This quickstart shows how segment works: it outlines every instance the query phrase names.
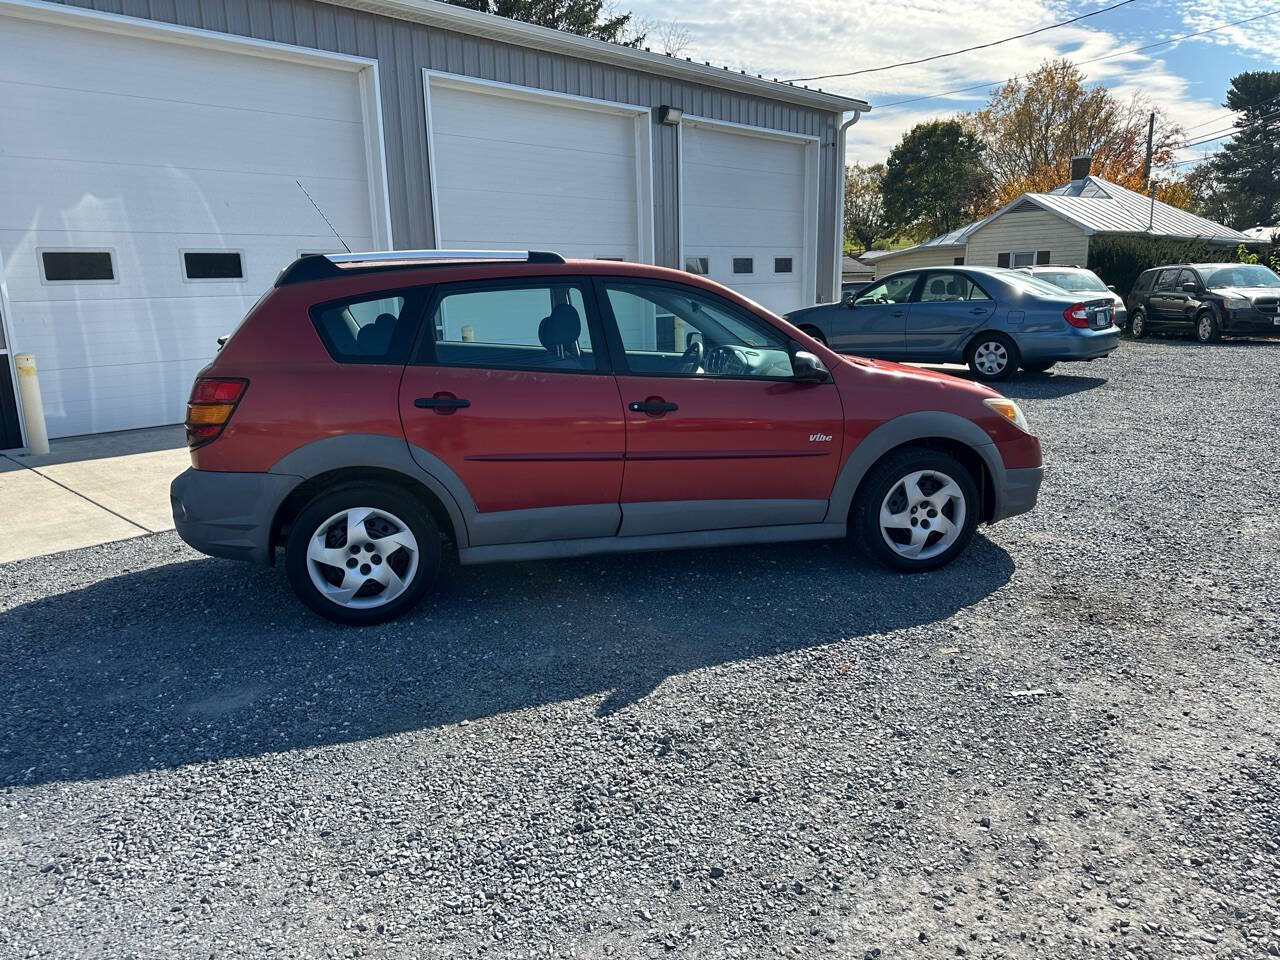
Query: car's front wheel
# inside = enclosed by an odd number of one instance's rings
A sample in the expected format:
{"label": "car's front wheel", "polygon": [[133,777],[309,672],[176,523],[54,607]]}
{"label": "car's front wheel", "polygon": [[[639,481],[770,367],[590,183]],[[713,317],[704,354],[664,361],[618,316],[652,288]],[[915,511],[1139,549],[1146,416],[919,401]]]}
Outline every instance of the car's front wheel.
{"label": "car's front wheel", "polygon": [[366,625],[384,622],[402,614],[418,602],[435,579],[440,566],[441,536],[428,510],[407,492],[381,484],[354,484],[321,494],[309,502],[294,520],[286,543],[285,568],[295,593],[311,609],[332,621],[353,625]]}
{"label": "car's front wheel", "polygon": [[1221,336],[1221,331],[1215,314],[1210,310],[1205,310],[1196,316],[1195,336],[1200,343],[1210,343],[1218,341]]}
{"label": "car's front wheel", "polygon": [[860,486],[851,520],[851,532],[871,557],[890,567],[911,572],[930,570],[948,563],[963,550],[971,540],[978,522],[980,507],[976,481],[967,468],[951,455],[938,451],[920,448],[893,454],[874,466]]}
{"label": "car's front wheel", "polygon": [[1007,336],[997,333],[980,334],[970,345],[967,352],[967,362],[974,376],[981,381],[993,382],[1005,380],[1017,370],[1020,360],[1019,352],[1015,343]]}

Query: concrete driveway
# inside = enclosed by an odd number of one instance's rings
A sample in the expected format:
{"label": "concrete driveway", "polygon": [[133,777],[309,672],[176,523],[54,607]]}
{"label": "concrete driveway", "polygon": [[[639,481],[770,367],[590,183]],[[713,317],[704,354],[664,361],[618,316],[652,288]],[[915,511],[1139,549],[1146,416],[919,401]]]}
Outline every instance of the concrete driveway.
{"label": "concrete driveway", "polygon": [[39,457],[0,452],[0,528],[7,532],[0,542],[0,563],[133,537],[173,528],[168,496],[169,482],[190,463],[181,425],[55,440],[50,453]]}

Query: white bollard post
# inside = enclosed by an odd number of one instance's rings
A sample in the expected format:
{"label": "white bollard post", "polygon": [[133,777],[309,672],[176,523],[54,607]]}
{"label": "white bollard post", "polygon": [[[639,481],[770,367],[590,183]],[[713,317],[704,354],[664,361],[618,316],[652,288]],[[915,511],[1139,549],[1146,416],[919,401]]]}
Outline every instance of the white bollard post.
{"label": "white bollard post", "polygon": [[48,454],[50,450],[35,361],[31,354],[19,354],[14,357],[18,380],[18,388],[22,406],[28,455]]}

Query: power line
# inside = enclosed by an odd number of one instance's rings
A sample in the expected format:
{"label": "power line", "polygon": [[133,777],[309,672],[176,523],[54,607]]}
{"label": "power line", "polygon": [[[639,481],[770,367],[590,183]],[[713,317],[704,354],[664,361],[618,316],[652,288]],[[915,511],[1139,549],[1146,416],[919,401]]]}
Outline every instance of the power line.
{"label": "power line", "polygon": [[853,76],[889,70],[904,66],[921,64],[999,45],[1038,34],[1075,23],[1110,11],[1134,2],[1137,0],[1119,0],[1119,2],[1075,17],[1061,22],[1048,25],[1023,33],[945,53],[913,60],[847,72],[799,78],[794,79],[786,82],[801,82]]}
{"label": "power line", "polygon": [[[1213,118],[1185,128],[1187,130],[1193,130],[1211,123],[1217,122],[1228,117],[1232,117],[1243,111],[1232,110],[1222,114],[1218,115]],[[1280,99],[1280,95],[1250,105],[1254,107],[1261,107]]]}
{"label": "power line", "polygon": [[[1177,43],[1187,39],[1203,36],[1268,17],[1280,14],[1280,8],[1261,14],[1223,24],[1201,31],[1178,36],[1162,41],[1119,51],[1078,62],[1081,66]],[[873,107],[877,114],[891,108],[939,98],[973,90],[988,88],[1019,80],[1019,75],[1001,80],[979,83],[938,93],[896,101]]]}
{"label": "power line", "polygon": [[1280,116],[1280,110],[1275,110],[1258,118],[1251,123],[1241,126],[1234,125],[1231,127],[1205,134],[1199,139],[1184,143],[1175,149],[1186,149],[1235,135],[1254,128]]}

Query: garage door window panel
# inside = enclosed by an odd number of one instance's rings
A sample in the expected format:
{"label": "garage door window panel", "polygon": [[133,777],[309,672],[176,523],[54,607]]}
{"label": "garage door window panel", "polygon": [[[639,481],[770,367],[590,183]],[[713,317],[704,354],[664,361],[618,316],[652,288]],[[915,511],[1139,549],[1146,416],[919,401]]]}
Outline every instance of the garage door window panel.
{"label": "garage door window panel", "polygon": [[420,361],[448,366],[583,373],[596,373],[608,368],[603,352],[596,350],[590,288],[580,280],[560,280],[534,283],[444,287],[437,296],[428,321],[431,338],[425,342]]}
{"label": "garage door window panel", "polygon": [[43,282],[48,283],[106,283],[117,282],[112,250],[42,250],[40,254]]}
{"label": "garage door window panel", "polygon": [[647,376],[706,377],[744,379],[792,379],[790,343],[784,335],[720,300],[686,288],[661,285],[609,283],[600,284],[617,330],[628,373]]}
{"label": "garage door window panel", "polygon": [[244,277],[243,254],[239,251],[183,251],[182,256],[183,277],[189,281],[242,281]]}

